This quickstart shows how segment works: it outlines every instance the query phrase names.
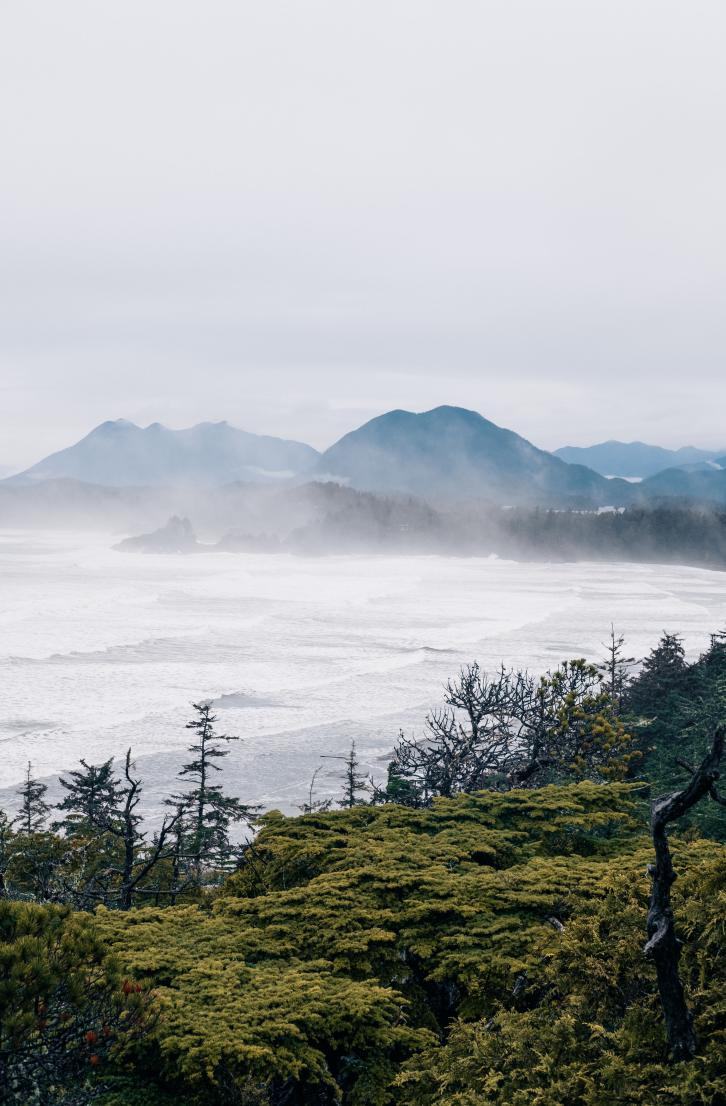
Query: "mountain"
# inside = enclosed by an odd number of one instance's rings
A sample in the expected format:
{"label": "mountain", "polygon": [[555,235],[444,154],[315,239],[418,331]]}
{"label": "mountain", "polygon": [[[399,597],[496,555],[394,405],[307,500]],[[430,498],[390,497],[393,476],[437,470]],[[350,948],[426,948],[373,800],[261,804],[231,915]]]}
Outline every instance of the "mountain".
{"label": "mountain", "polygon": [[626,478],[645,478],[669,468],[715,460],[718,451],[709,451],[687,446],[676,450],[671,450],[637,441],[626,443],[612,440],[587,447],[566,446],[554,451],[555,455],[567,463],[585,465],[604,476],[618,476]]}
{"label": "mountain", "polygon": [[123,419],[103,423],[74,445],[53,454],[11,479],[15,483],[67,479],[115,487],[148,486],[212,486],[240,480],[258,483],[288,478],[309,471],[320,456],[313,448],[302,443],[244,432],[225,423],[201,423],[188,429],[171,430],[158,423],[142,428]]}
{"label": "mountain", "polygon": [[[61,522],[100,520],[121,527],[131,518],[153,530],[174,514],[212,521],[229,512],[229,525],[237,528],[247,510],[259,511],[252,490],[333,481],[358,491],[412,495],[437,505],[475,500],[506,505],[533,505],[590,509],[650,502],[674,497],[721,504],[726,502],[726,457],[721,457],[724,471],[714,459],[685,461],[700,450],[667,451],[639,443],[612,443],[575,451],[578,457],[599,449],[606,469],[615,467],[617,449],[658,464],[674,453],[681,465],[660,470],[637,485],[613,478],[539,449],[522,437],[467,409],[444,406],[419,414],[401,410],[389,411],[347,434],[322,454],[302,443],[247,433],[224,423],[203,423],[185,430],[171,430],[157,423],[144,428],[123,420],[103,423],[79,442],[0,482],[0,516],[9,524],[21,524],[24,518],[46,517]],[[235,494],[221,496],[225,487]],[[243,486],[251,490],[241,498]]]}
{"label": "mountain", "polygon": [[658,473],[637,485],[637,494],[645,502],[675,498],[696,503],[726,505],[726,469],[710,468],[706,470],[682,468],[671,468]]}
{"label": "mountain", "polygon": [[512,431],[501,428],[473,411],[444,405],[420,414],[398,409],[373,419],[344,437],[322,454],[314,471],[318,479],[337,479],[357,489],[380,492],[403,492],[435,500],[476,498],[507,503],[540,503],[546,505],[598,505],[628,502],[632,489],[623,481],[611,481],[583,466],[570,464],[536,447]]}

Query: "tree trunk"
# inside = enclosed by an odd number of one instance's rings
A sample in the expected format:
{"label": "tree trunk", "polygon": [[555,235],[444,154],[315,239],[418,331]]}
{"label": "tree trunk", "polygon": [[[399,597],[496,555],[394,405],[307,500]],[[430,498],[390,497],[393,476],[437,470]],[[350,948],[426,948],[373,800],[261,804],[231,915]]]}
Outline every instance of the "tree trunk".
{"label": "tree trunk", "polygon": [[677,1061],[693,1059],[696,1052],[696,1040],[693,1028],[693,1018],[687,1007],[678,969],[682,943],[676,935],[674,917],[670,900],[670,889],[676,878],[672,863],[665,826],[653,818],[653,836],[657,863],[647,868],[653,882],[647,924],[648,942],[644,951],[655,963],[658,985],[671,1055]]}
{"label": "tree trunk", "polygon": [[120,891],[120,907],[125,910],[131,908],[133,899],[133,873],[135,848],[133,824],[126,826],[124,838],[124,855],[123,872]]}
{"label": "tree trunk", "polygon": [[705,796],[710,794],[716,799],[715,782],[719,777],[719,766],[724,746],[724,728],[719,728],[715,733],[711,749],[698,768],[694,769],[688,786],[682,790],[656,799],[652,805],[651,824],[656,860],[647,870],[653,882],[647,921],[648,941],[643,952],[655,962],[658,985],[670,1052],[675,1061],[691,1060],[695,1056],[697,1044],[692,1015],[688,1009],[678,967],[682,943],[676,935],[670,896],[671,887],[676,878],[668,842],[667,825],[685,814]]}

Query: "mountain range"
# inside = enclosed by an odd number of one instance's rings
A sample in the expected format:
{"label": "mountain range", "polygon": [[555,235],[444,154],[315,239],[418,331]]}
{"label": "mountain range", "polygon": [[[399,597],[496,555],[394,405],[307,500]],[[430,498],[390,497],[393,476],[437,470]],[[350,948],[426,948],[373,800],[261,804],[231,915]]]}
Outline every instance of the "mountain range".
{"label": "mountain range", "polygon": [[[610,442],[588,448],[568,447],[549,454],[512,431],[498,426],[474,411],[443,405],[421,414],[397,409],[372,419],[321,453],[304,443],[248,433],[224,422],[200,424],[185,430],[171,430],[156,422],[145,429],[123,419],[102,423],[76,444],[50,455],[25,471],[1,482],[0,519],[4,503],[16,508],[24,493],[36,488],[35,502],[51,501],[54,494],[69,496],[74,503],[128,489],[123,508],[133,501],[152,502],[144,489],[176,489],[189,492],[235,484],[293,486],[312,481],[333,481],[357,490],[385,494],[408,494],[437,504],[478,500],[503,505],[532,505],[589,509],[643,503],[671,496],[726,504],[726,457],[690,448],[672,452],[640,443]],[[613,470],[645,479],[637,485],[614,476]],[[186,511],[183,494],[174,498],[176,513]],[[98,490],[91,497],[78,486],[95,486]],[[592,460],[592,465],[577,463],[583,456]]]}
{"label": "mountain range", "polygon": [[475,498],[493,501],[599,504],[627,494],[626,486],[620,488],[585,466],[569,464],[470,410],[444,406],[420,414],[399,410],[380,415],[344,437],[322,454],[302,443],[251,434],[222,423],[203,423],[186,430],[171,430],[157,423],[143,429],[126,420],[106,421],[74,445],[51,455],[10,480],[17,486],[47,480],[73,480],[111,487],[210,487],[240,481],[254,483],[304,479],[333,480],[361,490],[408,493],[424,498]]}
{"label": "mountain range", "polygon": [[709,451],[688,446],[675,450],[667,449],[638,441],[628,443],[612,440],[585,447],[565,446],[553,452],[565,462],[584,465],[605,476],[614,476],[643,479],[669,468],[696,465],[726,467],[726,457],[719,457],[720,451]]}

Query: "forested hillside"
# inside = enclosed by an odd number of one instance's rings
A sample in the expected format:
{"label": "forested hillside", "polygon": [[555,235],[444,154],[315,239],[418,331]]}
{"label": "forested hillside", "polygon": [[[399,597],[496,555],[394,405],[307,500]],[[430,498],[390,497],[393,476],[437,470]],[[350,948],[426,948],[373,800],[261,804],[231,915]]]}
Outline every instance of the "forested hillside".
{"label": "forested hillside", "polygon": [[[474,663],[452,679],[419,738],[399,736],[385,781],[363,779],[353,747],[343,766],[338,810],[308,787],[299,818],[246,808],[224,790],[223,766],[232,738],[218,734],[210,707],[199,703],[191,720],[189,753],[163,827],[152,836],[143,830],[143,788],[129,752],[122,764],[82,765],[64,777],[64,800],[52,811],[29,768],[17,820],[0,823],[0,1098],[14,1106],[171,1106],[386,1106],[620,1106],[718,1104],[726,1101],[726,850],[726,810],[717,783],[726,700],[726,638],[719,633],[696,664],[687,664],[678,635],[669,633],[637,668],[615,632],[599,665],[572,659],[541,678],[514,669],[486,675]],[[692,1041],[680,1055],[661,981],[664,967],[675,972]],[[668,839],[650,836],[647,810],[654,796],[674,789],[678,800],[653,807],[672,825]],[[671,905],[683,953],[667,965],[662,956]],[[661,882],[663,847],[678,876],[672,891]],[[233,845],[234,823],[258,827],[247,844]]]}

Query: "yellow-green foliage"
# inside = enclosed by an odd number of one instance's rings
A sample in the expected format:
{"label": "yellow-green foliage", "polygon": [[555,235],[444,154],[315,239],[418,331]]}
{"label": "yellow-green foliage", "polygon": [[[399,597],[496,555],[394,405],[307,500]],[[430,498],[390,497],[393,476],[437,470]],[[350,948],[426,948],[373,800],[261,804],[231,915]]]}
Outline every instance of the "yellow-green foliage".
{"label": "yellow-green foliage", "polygon": [[103,914],[98,919],[103,933],[115,942],[129,971],[139,978],[152,979],[161,1008],[158,1029],[159,1058],[169,1079],[180,1076],[197,1090],[233,1079],[241,1084],[251,1079],[265,1082],[271,1079],[333,1084],[326,1058],[329,1054],[351,1055],[367,1067],[361,1085],[349,1101],[359,1103],[384,1101],[373,1088],[370,1095],[360,1093],[368,1083],[389,1082],[394,1072],[393,1061],[426,1042],[427,1034],[411,1029],[402,1013],[402,997],[370,981],[356,981],[335,972],[329,961],[277,955],[273,946],[266,950],[264,934],[224,914],[204,915],[192,906],[166,911],[143,910],[126,916]]}
{"label": "yellow-green foliage", "polygon": [[[97,927],[129,973],[153,987],[161,1007],[159,1022],[138,1064],[199,1096],[199,1101],[220,1102],[223,1086],[268,1088],[272,1101],[278,1088],[302,1087],[289,1102],[338,1101],[364,1106],[396,1102],[400,1091],[391,1086],[407,1055],[436,1053],[441,1035],[455,1014],[471,1017],[496,1014],[521,971],[537,975],[541,945],[557,938],[557,924],[569,922],[604,890],[613,873],[632,865],[635,840],[630,819],[630,787],[583,784],[524,792],[488,793],[437,801],[431,810],[365,807],[292,819],[269,815],[245,867],[229,881],[210,911],[195,906],[97,914]],[[333,1097],[307,1097],[305,1089],[327,1087]]]}
{"label": "yellow-green foliage", "polygon": [[502,1002],[492,1019],[456,1023],[446,1043],[423,1051],[400,1075],[397,1101],[403,1106],[699,1106],[723,1106],[726,1096],[726,853],[722,846],[698,840],[675,849],[676,866],[683,874],[676,885],[674,903],[685,946],[680,968],[700,1039],[699,1055],[693,1063],[669,1064],[652,968],[642,956],[643,925],[648,889],[642,866],[634,864],[628,874],[607,876],[602,894],[570,920],[562,932],[539,949],[540,968],[519,1001]]}

